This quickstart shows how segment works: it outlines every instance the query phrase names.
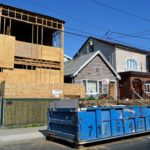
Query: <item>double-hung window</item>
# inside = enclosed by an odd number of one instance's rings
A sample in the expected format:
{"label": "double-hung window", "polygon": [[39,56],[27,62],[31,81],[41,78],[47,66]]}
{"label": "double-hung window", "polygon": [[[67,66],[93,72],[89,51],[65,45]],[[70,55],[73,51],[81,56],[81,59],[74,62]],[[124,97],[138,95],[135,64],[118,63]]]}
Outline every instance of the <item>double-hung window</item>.
{"label": "double-hung window", "polygon": [[126,60],[126,70],[138,71],[137,70],[137,61],[135,59],[129,58]]}

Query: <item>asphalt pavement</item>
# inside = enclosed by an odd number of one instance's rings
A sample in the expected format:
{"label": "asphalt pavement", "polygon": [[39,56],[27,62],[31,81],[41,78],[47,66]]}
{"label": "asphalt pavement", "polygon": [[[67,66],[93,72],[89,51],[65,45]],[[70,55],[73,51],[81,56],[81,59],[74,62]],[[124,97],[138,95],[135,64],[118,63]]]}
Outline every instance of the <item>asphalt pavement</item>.
{"label": "asphalt pavement", "polygon": [[[51,141],[49,139],[49,141],[45,139],[46,131],[47,127],[45,126],[41,127],[27,128],[7,129],[0,129],[0,150],[68,150],[75,149],[72,144],[68,143],[64,141],[57,140]],[[148,135],[144,135],[136,137],[128,137],[124,139],[114,140],[107,141],[103,142],[99,142],[85,145],[80,149],[91,150],[138,150],[150,150],[150,134],[146,134]]]}
{"label": "asphalt pavement", "polygon": [[[0,144],[0,150],[70,150],[75,149],[72,144],[66,142],[54,140],[55,141],[49,141],[44,138],[39,138],[35,139],[32,139],[23,141],[14,141],[10,143],[6,143]],[[114,141],[101,142],[90,144],[85,145],[85,146],[79,149],[84,150],[149,150],[150,148],[150,135],[145,135],[147,136],[141,136],[134,138],[125,139]]]}

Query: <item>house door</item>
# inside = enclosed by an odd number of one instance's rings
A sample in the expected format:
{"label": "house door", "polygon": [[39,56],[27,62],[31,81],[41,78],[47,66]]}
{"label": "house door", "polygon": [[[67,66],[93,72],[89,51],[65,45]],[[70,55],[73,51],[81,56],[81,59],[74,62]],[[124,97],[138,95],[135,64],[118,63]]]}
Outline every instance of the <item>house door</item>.
{"label": "house door", "polygon": [[141,97],[142,95],[142,81],[139,79],[134,79],[132,83],[133,85],[133,87],[137,94],[138,93]]}
{"label": "house door", "polygon": [[110,91],[109,89],[110,93],[110,98],[114,99],[115,97],[115,82],[110,82]]}

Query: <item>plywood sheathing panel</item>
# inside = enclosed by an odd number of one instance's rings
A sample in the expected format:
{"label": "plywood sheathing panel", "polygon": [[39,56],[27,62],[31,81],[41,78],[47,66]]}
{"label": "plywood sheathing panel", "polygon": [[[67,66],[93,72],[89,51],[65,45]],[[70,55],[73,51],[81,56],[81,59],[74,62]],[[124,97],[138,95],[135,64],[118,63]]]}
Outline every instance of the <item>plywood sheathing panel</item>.
{"label": "plywood sheathing panel", "polygon": [[62,83],[61,78],[63,78],[59,75],[64,73],[59,73],[61,72],[60,70],[56,70],[44,69],[37,68],[36,70],[30,70],[20,69],[8,70],[4,69],[3,72],[0,72],[0,81],[6,80],[6,81],[11,82],[28,83],[32,82],[43,83]]}
{"label": "plywood sheathing panel", "polygon": [[[37,83],[19,83],[5,82],[4,91],[5,89],[4,96],[6,98],[60,98],[75,97],[84,98],[85,96],[85,90],[83,85],[77,84],[67,84],[61,83],[63,84],[58,83],[53,84]],[[62,91],[62,93],[57,96],[53,94],[52,90],[58,91]]]}
{"label": "plywood sheathing panel", "polygon": [[15,56],[19,57],[23,57],[36,59],[40,59],[54,61],[60,62],[61,60],[61,51],[63,51],[63,49],[54,47],[41,45],[28,43],[26,42],[16,41],[16,43]]}
{"label": "plywood sheathing panel", "polygon": [[0,67],[5,68],[13,68],[14,66],[14,60],[15,44],[15,37],[11,36],[4,35],[0,34]]}

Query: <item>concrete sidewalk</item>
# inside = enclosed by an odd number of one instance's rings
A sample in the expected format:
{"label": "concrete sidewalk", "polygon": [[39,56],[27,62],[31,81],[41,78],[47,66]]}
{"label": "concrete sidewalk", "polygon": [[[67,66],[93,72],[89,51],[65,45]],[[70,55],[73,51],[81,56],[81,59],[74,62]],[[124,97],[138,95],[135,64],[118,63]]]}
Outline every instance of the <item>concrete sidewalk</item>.
{"label": "concrete sidewalk", "polygon": [[21,141],[33,139],[40,138],[45,138],[45,137],[47,126],[41,126],[43,127],[38,127],[24,128],[8,129],[2,129],[1,127],[0,132],[0,144],[3,143],[10,142]]}

